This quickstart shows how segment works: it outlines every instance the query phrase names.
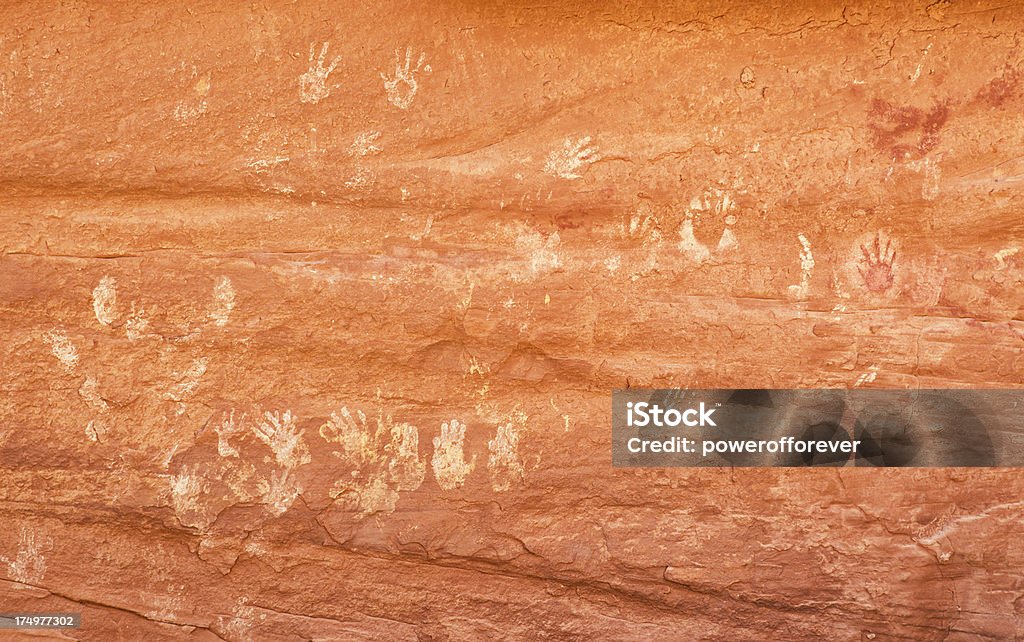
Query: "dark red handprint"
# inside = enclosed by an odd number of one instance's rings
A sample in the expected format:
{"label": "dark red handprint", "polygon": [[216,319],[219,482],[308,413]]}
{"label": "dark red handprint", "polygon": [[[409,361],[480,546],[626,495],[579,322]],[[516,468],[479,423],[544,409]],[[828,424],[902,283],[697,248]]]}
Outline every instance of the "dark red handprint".
{"label": "dark red handprint", "polygon": [[863,257],[858,268],[866,288],[871,292],[880,293],[887,291],[894,284],[894,265],[897,251],[892,246],[891,239],[886,239],[883,246],[881,234],[877,232],[872,242],[860,245]]}

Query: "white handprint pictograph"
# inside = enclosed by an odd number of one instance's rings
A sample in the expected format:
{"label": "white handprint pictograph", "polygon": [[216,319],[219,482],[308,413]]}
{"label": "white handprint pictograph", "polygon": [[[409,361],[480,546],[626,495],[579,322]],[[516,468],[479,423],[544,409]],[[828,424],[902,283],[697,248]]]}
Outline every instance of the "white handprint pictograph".
{"label": "white handprint pictograph", "polygon": [[286,468],[280,471],[272,472],[269,478],[258,482],[258,488],[264,505],[272,515],[279,516],[285,513],[302,491],[294,478],[290,476],[291,469]]}
{"label": "white handprint pictograph", "polygon": [[549,155],[544,168],[545,172],[561,178],[572,180],[581,178],[580,170],[597,160],[595,148],[589,147],[591,140],[591,136],[584,136],[578,139],[566,138],[561,149],[553,151]]}
{"label": "white handprint pictograph", "polygon": [[449,422],[442,423],[441,436],[433,438],[434,452],[431,463],[438,484],[445,490],[451,490],[462,486],[468,476],[475,466],[476,455],[467,462],[464,456],[464,443],[466,426],[454,418]]}
{"label": "white handprint pictograph", "polygon": [[183,526],[195,526],[206,525],[208,520],[201,502],[201,497],[209,491],[208,482],[195,465],[182,467],[178,474],[169,477],[171,500],[171,504],[178,519]]}
{"label": "white handprint pictograph", "polygon": [[390,513],[394,511],[399,498],[399,491],[416,490],[422,482],[425,474],[425,465],[419,460],[418,447],[419,434],[416,427],[405,423],[395,423],[389,415],[379,414],[375,422],[371,420],[361,411],[350,412],[345,406],[337,413],[332,413],[330,419],[322,425],[319,431],[324,441],[341,444],[343,451],[333,453],[352,468],[350,473],[336,482],[330,493],[333,499],[343,501],[358,511],[357,519],[376,513]]}
{"label": "white handprint pictograph", "polygon": [[279,465],[290,468],[309,463],[311,459],[307,448],[303,440],[305,430],[298,430],[296,426],[296,420],[289,410],[282,412],[265,412],[263,421],[252,426],[252,431],[255,436],[272,450]]}
{"label": "white handprint pictograph", "polygon": [[316,104],[330,95],[331,88],[327,83],[328,78],[341,60],[341,56],[335,56],[325,68],[325,62],[329,46],[329,42],[323,42],[319,56],[315,56],[315,44],[310,44],[309,63],[309,69],[299,77],[300,89],[300,101],[304,103]]}
{"label": "white handprint pictograph", "polygon": [[236,422],[234,409],[231,409],[229,413],[224,414],[219,425],[213,426],[218,439],[218,454],[222,457],[239,457],[239,451],[229,443],[229,438],[242,432],[242,427],[246,418],[244,412]]}
{"label": "white handprint pictograph", "polygon": [[487,442],[489,451],[487,467],[491,474],[493,490],[497,492],[508,491],[514,483],[523,480],[524,468],[518,450],[521,435],[519,426],[513,420],[499,426],[495,437]]}
{"label": "white handprint pictograph", "polygon": [[425,54],[421,53],[414,68],[412,64],[412,47],[407,47],[403,65],[400,51],[396,49],[395,54],[396,62],[394,76],[390,78],[382,72],[379,76],[383,79],[388,101],[400,109],[406,109],[411,105],[419,87],[416,74],[422,70],[429,73],[431,70],[429,65],[424,66]]}

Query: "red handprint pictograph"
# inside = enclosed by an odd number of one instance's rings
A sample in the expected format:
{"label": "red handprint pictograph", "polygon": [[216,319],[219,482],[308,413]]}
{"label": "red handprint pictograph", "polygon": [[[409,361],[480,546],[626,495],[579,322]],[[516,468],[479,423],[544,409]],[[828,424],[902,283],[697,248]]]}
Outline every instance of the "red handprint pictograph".
{"label": "red handprint pictograph", "polygon": [[883,246],[882,234],[878,232],[871,243],[863,243],[860,247],[863,256],[858,269],[866,287],[870,292],[879,293],[887,291],[894,284],[894,266],[896,255],[896,249],[892,247],[892,239],[886,239]]}
{"label": "red handprint pictograph", "polygon": [[899,106],[880,99],[874,99],[871,107],[868,126],[873,134],[875,149],[891,154],[893,161],[920,160],[938,145],[941,131],[951,114],[949,101],[937,103],[928,111],[912,106]]}

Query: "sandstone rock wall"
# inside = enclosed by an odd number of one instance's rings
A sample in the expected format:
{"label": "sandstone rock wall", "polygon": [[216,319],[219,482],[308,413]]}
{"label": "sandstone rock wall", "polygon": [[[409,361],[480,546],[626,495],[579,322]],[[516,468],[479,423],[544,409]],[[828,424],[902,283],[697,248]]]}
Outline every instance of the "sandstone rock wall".
{"label": "sandstone rock wall", "polygon": [[1021,639],[1024,635],[1024,477],[1015,470],[619,470],[610,466],[610,391],[617,387],[1019,387],[1024,376],[1024,218],[1020,190],[1024,176],[1024,6],[1014,2],[772,3],[454,2],[224,2],[6,2],[0,9],[0,577],[2,610],[82,612],[86,625],[61,640],[499,639],[912,640]]}

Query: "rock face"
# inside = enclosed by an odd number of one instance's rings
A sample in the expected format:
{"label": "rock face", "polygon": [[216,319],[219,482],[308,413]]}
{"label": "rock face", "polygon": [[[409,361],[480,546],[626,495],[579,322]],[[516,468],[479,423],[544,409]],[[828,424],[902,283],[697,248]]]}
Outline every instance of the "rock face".
{"label": "rock face", "polygon": [[188,3],[8,2],[0,10],[0,400],[0,603],[3,611],[80,611],[85,625],[66,637],[91,640],[499,639],[954,640],[1024,639],[1024,476],[996,469],[626,470],[611,467],[610,392],[615,387],[1019,387],[1024,377],[1023,53],[1021,7],[994,2],[662,4],[659,8],[615,3],[254,3],[225,1]]}

